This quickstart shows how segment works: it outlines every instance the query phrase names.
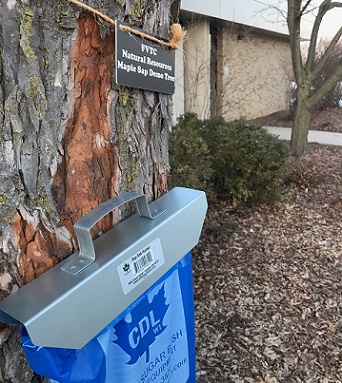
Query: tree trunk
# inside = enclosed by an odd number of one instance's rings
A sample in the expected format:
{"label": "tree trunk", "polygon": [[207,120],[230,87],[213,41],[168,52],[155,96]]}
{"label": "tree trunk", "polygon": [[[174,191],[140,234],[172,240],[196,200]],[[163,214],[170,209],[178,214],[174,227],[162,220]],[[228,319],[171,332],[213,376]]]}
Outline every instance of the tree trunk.
{"label": "tree trunk", "polygon": [[307,148],[309,124],[311,117],[311,110],[307,104],[307,97],[299,96],[297,98],[297,105],[294,113],[294,117],[292,126],[291,143],[291,153],[296,156],[304,155]]}
{"label": "tree trunk", "polygon": [[[74,223],[91,208],[123,191],[143,191],[151,200],[165,192],[168,163],[167,145],[168,129],[171,124],[171,98],[166,95],[118,86],[115,82],[114,33],[112,26],[64,0],[11,0],[0,2],[0,44],[1,48],[0,63],[1,82],[0,91],[0,127],[1,131],[0,152],[0,226],[1,239],[0,276],[0,300],[27,283],[75,251]],[[100,3],[94,0],[88,0],[87,5],[94,7],[113,19],[123,20],[164,38],[169,38],[169,28],[172,16],[179,9],[179,0],[143,1],[121,0]],[[18,327],[0,324],[0,381],[8,383],[40,382],[40,378],[35,376],[27,365],[21,348]],[[112,223],[108,220],[101,225],[107,229]]]}

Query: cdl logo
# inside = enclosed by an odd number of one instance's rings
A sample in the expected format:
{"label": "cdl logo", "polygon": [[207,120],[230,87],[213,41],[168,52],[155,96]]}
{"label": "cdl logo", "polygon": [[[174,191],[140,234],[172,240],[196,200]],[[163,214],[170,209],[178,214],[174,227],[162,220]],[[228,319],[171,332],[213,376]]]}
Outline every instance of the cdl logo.
{"label": "cdl logo", "polygon": [[150,330],[156,335],[158,335],[158,333],[162,331],[162,326],[160,322],[160,319],[156,320],[154,316],[154,312],[150,311],[148,316],[143,317],[138,323],[138,326],[133,328],[133,329],[129,334],[128,338],[130,346],[134,349],[135,348],[139,345],[140,340],[146,336],[147,336]]}
{"label": "cdl logo", "polygon": [[143,298],[131,312],[131,321],[127,318],[123,319],[114,326],[117,337],[118,337],[114,342],[122,348],[130,357],[128,364],[133,364],[146,352],[146,362],[149,362],[149,347],[153,344],[157,337],[163,333],[166,328],[163,324],[164,318],[169,306],[166,302],[165,293],[165,286],[163,285],[150,303],[147,296]]}

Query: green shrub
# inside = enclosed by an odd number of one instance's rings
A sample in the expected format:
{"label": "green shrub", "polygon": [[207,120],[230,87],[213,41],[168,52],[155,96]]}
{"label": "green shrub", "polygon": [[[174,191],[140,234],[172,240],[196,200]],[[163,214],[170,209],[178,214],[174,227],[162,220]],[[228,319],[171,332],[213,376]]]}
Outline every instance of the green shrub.
{"label": "green shrub", "polygon": [[202,137],[207,144],[210,153],[216,156],[218,151],[222,150],[223,146],[226,142],[227,138],[226,134],[228,126],[229,126],[227,122],[220,116],[215,116],[203,121],[199,128],[198,134]]}
{"label": "green shrub", "polygon": [[216,191],[219,195],[230,198],[234,205],[244,204],[250,207],[274,202],[280,199],[281,193],[281,188],[285,174],[285,163],[289,154],[288,147],[281,141],[256,124],[242,119],[237,122],[229,124],[223,146],[219,156],[219,160],[212,163],[215,170],[217,180],[215,184]]}
{"label": "green shrub", "polygon": [[171,168],[171,172],[168,178],[168,183],[170,188],[177,186],[182,186],[206,191],[210,196],[211,192],[211,180],[213,172],[211,165],[211,161],[208,147],[206,143],[199,133],[202,123],[195,114],[188,113],[178,118],[177,124],[173,129],[169,141],[169,153]]}
{"label": "green shrub", "polygon": [[229,126],[221,116],[215,116],[207,120],[204,120],[198,132],[207,144],[210,155],[212,170],[213,168],[211,182],[214,194],[218,194],[223,187],[222,183],[224,183],[224,177],[221,169],[225,167],[225,162],[226,160],[222,154],[224,151],[225,146],[228,142],[229,139],[228,134]]}
{"label": "green shrub", "polygon": [[243,204],[250,207],[254,207],[260,204],[271,203],[280,198],[285,169],[285,163],[288,156],[288,150],[286,145],[262,128],[254,123],[242,119],[233,123],[226,123],[222,117],[216,117],[203,121],[199,120],[195,114],[186,114],[178,119],[178,123],[173,130],[170,139],[170,161],[171,165],[170,186],[184,186],[199,189],[206,191],[209,197],[213,195],[230,200],[235,206]]}

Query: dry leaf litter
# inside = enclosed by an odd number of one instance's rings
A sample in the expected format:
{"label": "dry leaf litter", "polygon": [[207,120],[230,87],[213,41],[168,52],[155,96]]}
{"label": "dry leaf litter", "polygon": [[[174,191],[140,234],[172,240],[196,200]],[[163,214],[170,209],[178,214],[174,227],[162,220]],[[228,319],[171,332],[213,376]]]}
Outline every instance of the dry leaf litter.
{"label": "dry leaf litter", "polygon": [[193,253],[197,356],[197,382],[268,383],[342,383],[342,156],[342,147],[309,144],[308,155],[288,161],[289,174],[284,189],[284,196],[282,202],[272,206],[264,206],[252,212],[234,209],[225,202],[210,204],[200,242]]}

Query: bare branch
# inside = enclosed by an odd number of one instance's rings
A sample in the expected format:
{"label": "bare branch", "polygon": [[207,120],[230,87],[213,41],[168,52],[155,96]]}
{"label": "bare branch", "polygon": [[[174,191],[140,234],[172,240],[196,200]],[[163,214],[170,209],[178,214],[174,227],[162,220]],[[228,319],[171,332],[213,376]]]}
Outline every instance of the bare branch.
{"label": "bare branch", "polygon": [[316,65],[312,72],[312,77],[313,79],[320,73],[328,59],[330,58],[331,54],[334,50],[342,35],[342,25],[339,30],[337,32],[322,56],[319,61]]}
{"label": "bare branch", "polygon": [[304,5],[300,13],[300,17],[301,17],[305,14],[307,9],[310,4],[311,4],[312,0],[307,0],[306,4]]}
{"label": "bare branch", "polygon": [[342,35],[342,27],[338,30],[331,42],[329,46],[320,60],[318,64],[314,67],[315,54],[316,50],[319,29],[323,18],[326,13],[330,10],[337,8],[342,8],[342,3],[338,2],[331,2],[331,0],[325,0],[321,5],[315,20],[311,36],[308,58],[306,65],[307,69],[313,72],[313,78],[315,78],[322,69],[329,56],[334,49],[337,43]]}
{"label": "bare branch", "polygon": [[315,19],[311,34],[310,44],[309,49],[308,58],[306,64],[306,68],[307,70],[311,70],[314,64],[315,55],[317,43],[318,34],[321,23],[324,16],[328,10],[331,2],[331,0],[324,0],[320,6],[319,5],[318,13]]}
{"label": "bare branch", "polygon": [[263,13],[267,10],[273,9],[274,10],[279,14],[281,15],[284,20],[286,20],[287,17],[285,11],[279,7],[278,7],[274,5],[270,6],[270,5],[259,0],[253,0],[256,2],[266,7],[260,9],[257,13],[259,13],[261,17],[271,23],[276,23],[279,21],[274,21],[269,19],[261,14]]}
{"label": "bare branch", "polygon": [[337,83],[342,77],[342,63],[340,63],[338,67],[336,69],[325,81],[321,88],[315,90],[313,94],[308,98],[308,103],[310,108],[313,109],[329,92]]}
{"label": "bare branch", "polygon": [[302,71],[303,67],[300,43],[300,18],[297,17],[300,13],[301,5],[301,0],[288,0],[288,8],[287,21],[289,32],[291,52],[292,63],[295,77],[298,83],[300,82],[303,74]]}

